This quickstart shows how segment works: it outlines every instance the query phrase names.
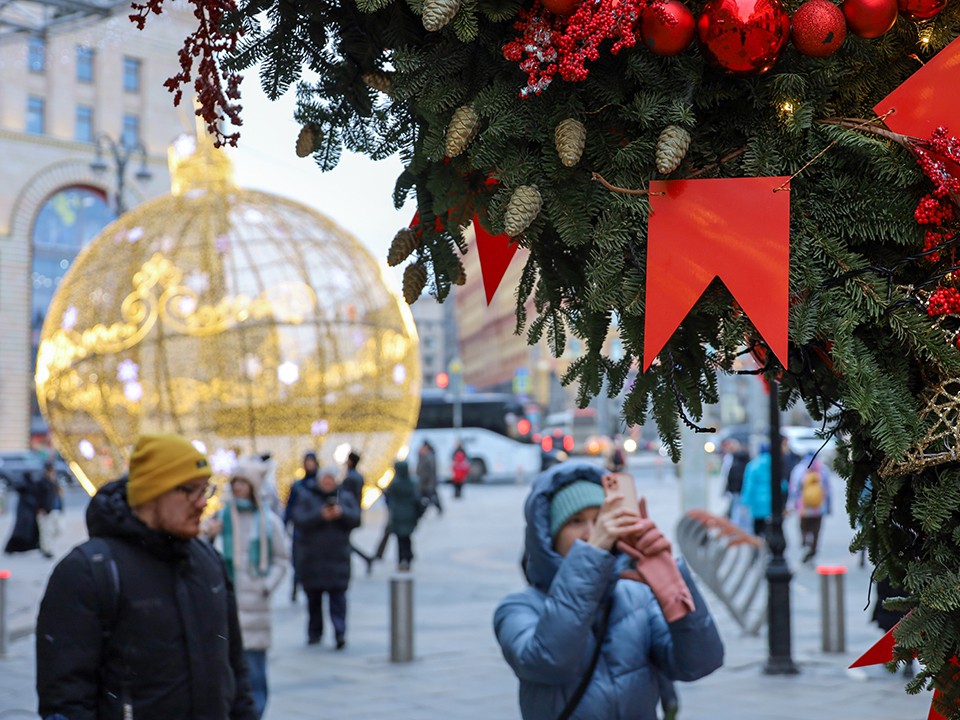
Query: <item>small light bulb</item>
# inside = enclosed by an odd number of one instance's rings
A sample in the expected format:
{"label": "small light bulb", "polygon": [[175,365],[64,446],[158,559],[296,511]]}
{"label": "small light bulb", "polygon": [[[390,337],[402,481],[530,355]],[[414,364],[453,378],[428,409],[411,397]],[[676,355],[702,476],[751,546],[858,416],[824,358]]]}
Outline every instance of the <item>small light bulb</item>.
{"label": "small light bulb", "polygon": [[794,108],[794,104],[790,101],[784,101],[781,105],[781,111],[786,115],[792,115]]}

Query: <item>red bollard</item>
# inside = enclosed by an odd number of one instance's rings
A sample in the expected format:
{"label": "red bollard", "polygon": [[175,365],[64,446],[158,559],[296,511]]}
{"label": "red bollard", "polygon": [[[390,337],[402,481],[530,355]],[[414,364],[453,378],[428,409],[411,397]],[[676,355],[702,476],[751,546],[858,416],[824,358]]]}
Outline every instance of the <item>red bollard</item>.
{"label": "red bollard", "polygon": [[821,613],[822,647],[823,652],[841,653],[845,651],[844,583],[844,578],[848,568],[844,566],[817,566],[817,572],[820,576],[821,590]]}

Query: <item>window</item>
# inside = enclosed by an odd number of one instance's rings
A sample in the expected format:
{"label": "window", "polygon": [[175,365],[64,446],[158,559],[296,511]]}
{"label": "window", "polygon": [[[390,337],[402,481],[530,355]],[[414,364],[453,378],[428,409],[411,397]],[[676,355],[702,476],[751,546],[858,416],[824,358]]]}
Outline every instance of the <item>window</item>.
{"label": "window", "polygon": [[30,95],[27,100],[26,132],[33,134],[44,134],[45,130],[45,103],[44,98]]}
{"label": "window", "polygon": [[45,72],[46,50],[46,44],[45,39],[41,36],[31,36],[28,41],[28,68],[31,72],[40,73]]}
{"label": "window", "polygon": [[76,109],[75,134],[75,140],[82,142],[93,142],[93,137],[94,133],[93,126],[93,107],[85,105],[78,105]]}
{"label": "window", "polygon": [[123,88],[125,92],[135,93],[140,92],[141,87],[141,60],[129,57],[124,57],[123,64]]}
{"label": "window", "polygon": [[140,142],[140,124],[139,117],[135,115],[125,114],[123,117],[123,121],[121,139],[121,143],[128,148],[133,148]]}
{"label": "window", "polygon": [[76,78],[78,82],[93,83],[94,67],[93,69],[94,59],[94,51],[90,48],[78,46],[76,53]]}

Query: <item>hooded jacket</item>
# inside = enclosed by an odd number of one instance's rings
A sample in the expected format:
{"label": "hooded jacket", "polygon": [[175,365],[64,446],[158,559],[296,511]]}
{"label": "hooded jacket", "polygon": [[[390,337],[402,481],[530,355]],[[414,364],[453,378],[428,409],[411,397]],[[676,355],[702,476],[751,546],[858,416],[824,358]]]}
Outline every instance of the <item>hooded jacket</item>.
{"label": "hooded jacket", "polygon": [[[37,688],[41,718],[58,715],[72,720],[119,720],[124,717],[124,705],[129,705],[135,720],[254,720],[257,716],[250,693],[233,590],[221,559],[206,542],[198,539],[181,539],[147,527],[127,505],[125,479],[103,486],[90,502],[86,518],[90,536],[104,539],[116,564],[119,592],[97,586],[102,580],[85,553],[76,547],[54,569],[41,604],[37,622]],[[106,614],[100,607],[101,599],[116,592],[111,628],[103,628]]]}
{"label": "hooded jacket", "polygon": [[576,690],[588,668],[596,646],[595,633],[607,602],[613,603],[597,666],[585,693],[572,716],[573,720],[655,720],[659,693],[657,672],[672,680],[693,681],[710,673],[722,665],[723,645],[705,602],[683,563],[679,567],[696,604],[696,611],[668,625],[649,586],[617,577],[630,560],[577,540],[565,558],[555,552],[549,532],[550,500],[558,490],[577,479],[600,483],[601,469],[585,463],[567,461],[539,475],[524,506],[527,521],[524,568],[531,587],[503,598],[494,615],[494,629],[505,658],[520,680],[520,704],[523,720],[556,720]]}

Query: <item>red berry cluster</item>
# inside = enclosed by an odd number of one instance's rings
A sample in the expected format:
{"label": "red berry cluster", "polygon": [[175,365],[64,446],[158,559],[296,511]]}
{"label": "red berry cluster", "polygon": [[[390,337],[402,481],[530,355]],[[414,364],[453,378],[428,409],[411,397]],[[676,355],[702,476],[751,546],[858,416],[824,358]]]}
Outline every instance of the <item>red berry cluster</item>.
{"label": "red berry cluster", "polygon": [[636,26],[644,9],[651,0],[583,0],[570,17],[562,17],[546,11],[539,0],[535,0],[532,7],[521,9],[513,27],[522,34],[502,47],[504,58],[517,63],[528,76],[528,84],[520,93],[521,98],[542,92],[556,75],[569,82],[584,81],[588,75],[585,63],[599,59],[599,45],[608,39],[614,40],[609,52],[616,54],[622,49],[634,46],[638,40]]}
{"label": "red berry cluster", "polygon": [[960,291],[953,287],[944,287],[940,286],[930,296],[928,301],[927,310],[929,316],[952,315],[960,315]]}
{"label": "red berry cluster", "polygon": [[[919,225],[928,225],[925,235],[924,252],[928,251],[949,239],[953,233],[945,231],[948,225],[954,223],[957,218],[956,205],[957,197],[960,192],[960,180],[953,173],[956,163],[960,163],[960,140],[949,135],[945,127],[938,127],[932,134],[929,140],[917,142],[913,147],[918,163],[923,173],[933,185],[933,192],[921,198],[915,210],[915,219]],[[937,262],[942,258],[938,251],[924,257],[931,262]]]}

